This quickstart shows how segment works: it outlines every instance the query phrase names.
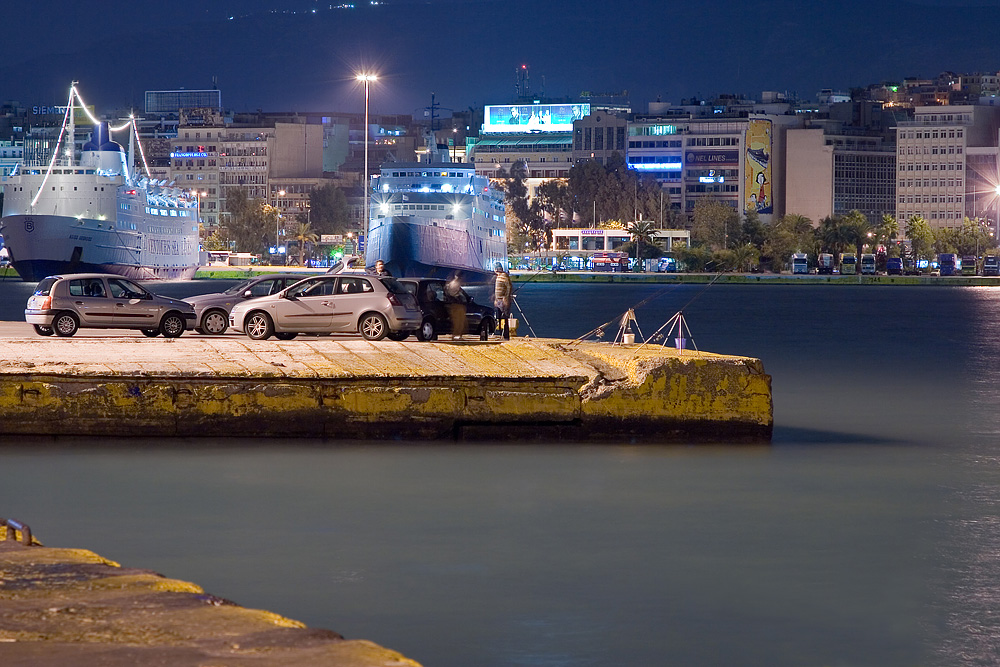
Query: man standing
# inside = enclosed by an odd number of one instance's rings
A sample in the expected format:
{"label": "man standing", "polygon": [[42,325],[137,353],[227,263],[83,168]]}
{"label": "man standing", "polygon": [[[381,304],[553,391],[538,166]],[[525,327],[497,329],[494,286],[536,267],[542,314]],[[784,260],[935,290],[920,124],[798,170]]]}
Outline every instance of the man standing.
{"label": "man standing", "polygon": [[494,305],[496,310],[496,314],[498,333],[500,333],[500,322],[503,321],[502,332],[502,338],[509,341],[509,321],[512,299],[512,286],[509,274],[505,271],[501,262],[495,265],[496,278],[495,283]]}
{"label": "man standing", "polygon": [[392,277],[392,275],[385,267],[384,260],[377,260],[375,266],[374,271],[374,275],[378,277]]}

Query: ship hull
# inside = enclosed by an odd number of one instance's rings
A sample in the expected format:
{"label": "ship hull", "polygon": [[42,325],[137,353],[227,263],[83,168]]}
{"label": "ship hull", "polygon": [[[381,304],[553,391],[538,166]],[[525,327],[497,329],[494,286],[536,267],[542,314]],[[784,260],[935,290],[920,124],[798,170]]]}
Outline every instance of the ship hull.
{"label": "ship hull", "polygon": [[193,278],[198,268],[197,260],[186,258],[191,254],[152,254],[145,251],[143,234],[133,231],[123,231],[106,221],[54,215],[12,215],[4,217],[0,223],[0,230],[9,253],[11,264],[23,281],[34,282],[53,274],[94,271],[113,273],[140,280],[160,279],[180,280]]}
{"label": "ship hull", "polygon": [[421,223],[397,221],[385,222],[370,230],[366,254],[366,264],[371,265],[381,258],[394,277],[423,277],[447,279],[460,270],[463,281],[468,284],[488,282],[494,273],[482,253],[476,251],[476,242],[468,232],[460,229],[452,229]]}

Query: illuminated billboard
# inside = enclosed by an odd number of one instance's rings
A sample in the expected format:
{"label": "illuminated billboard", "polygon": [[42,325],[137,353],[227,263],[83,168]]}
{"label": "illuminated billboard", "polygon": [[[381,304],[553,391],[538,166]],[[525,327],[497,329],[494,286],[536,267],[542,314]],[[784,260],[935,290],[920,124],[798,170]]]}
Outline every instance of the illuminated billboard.
{"label": "illuminated billboard", "polygon": [[531,105],[491,105],[485,107],[483,133],[564,132],[571,132],[573,121],[578,120],[590,114],[590,104],[533,104]]}

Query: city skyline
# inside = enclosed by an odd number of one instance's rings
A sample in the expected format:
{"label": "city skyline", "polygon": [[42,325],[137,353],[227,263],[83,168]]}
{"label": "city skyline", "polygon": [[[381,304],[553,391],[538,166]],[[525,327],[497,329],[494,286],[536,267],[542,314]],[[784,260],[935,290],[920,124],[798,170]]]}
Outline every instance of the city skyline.
{"label": "city skyline", "polygon": [[78,80],[88,99],[100,109],[141,105],[144,90],[211,88],[216,81],[227,109],[361,111],[364,102],[354,78],[357,71],[377,71],[381,79],[372,91],[372,113],[421,115],[434,95],[445,111],[505,103],[515,96],[515,69],[527,63],[534,96],[571,99],[583,92],[628,92],[634,110],[643,112],[650,101],[680,103],[681,99],[731,93],[755,96],[768,89],[812,100],[821,88],[844,89],[912,77],[933,78],[941,72],[995,72],[1000,70],[1000,50],[991,29],[1000,18],[1000,1],[898,0],[876,6],[853,1],[830,6],[785,0],[770,0],[751,6],[728,0],[706,6],[669,6],[650,0],[638,0],[623,8],[593,1],[550,0],[544,3],[441,0],[423,3],[392,1],[379,6],[337,10],[310,0],[256,0],[205,5],[183,0],[164,18],[161,6],[144,15],[145,2],[112,2],[102,15],[73,3],[58,0],[21,11],[18,28],[0,48],[0,100],[15,100],[27,105],[60,103],[70,80]]}

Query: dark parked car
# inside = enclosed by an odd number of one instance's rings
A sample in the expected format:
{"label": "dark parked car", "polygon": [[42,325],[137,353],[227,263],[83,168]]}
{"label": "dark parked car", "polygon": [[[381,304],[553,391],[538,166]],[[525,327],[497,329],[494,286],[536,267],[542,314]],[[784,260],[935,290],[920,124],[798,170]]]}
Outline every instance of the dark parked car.
{"label": "dark parked car", "polygon": [[[418,339],[422,341],[434,340],[438,334],[451,333],[452,329],[448,308],[449,298],[445,292],[445,281],[438,279],[401,278],[397,281],[409,292],[415,295],[423,313],[423,320],[416,334]],[[476,303],[468,293],[462,290],[460,299],[464,301],[466,308],[466,332],[479,335],[480,339],[484,340],[494,333],[496,329],[495,312],[493,307]]]}
{"label": "dark parked car", "polygon": [[199,333],[213,335],[221,335],[228,329],[230,312],[236,304],[248,299],[266,296],[276,293],[308,276],[300,274],[264,274],[244,281],[220,293],[203,294],[186,298],[185,301],[194,306],[197,317],[194,329]]}

